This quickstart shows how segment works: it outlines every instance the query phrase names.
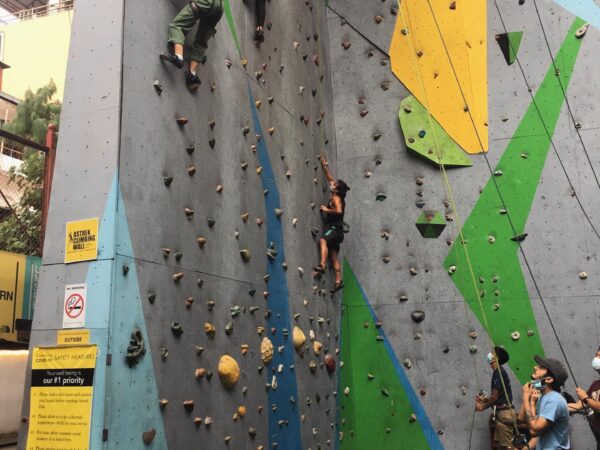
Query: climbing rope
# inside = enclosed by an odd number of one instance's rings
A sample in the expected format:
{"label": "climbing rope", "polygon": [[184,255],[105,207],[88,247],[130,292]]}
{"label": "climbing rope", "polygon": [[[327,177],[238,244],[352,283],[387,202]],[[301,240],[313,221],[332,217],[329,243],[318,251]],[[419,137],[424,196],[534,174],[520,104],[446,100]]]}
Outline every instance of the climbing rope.
{"label": "climbing rope", "polygon": [[559,74],[559,70],[556,64],[543,23],[541,17],[536,0],[533,1],[533,2],[547,48],[554,68],[557,75],[557,79],[571,119],[585,155],[597,185],[600,189],[600,182],[597,175],[586,147],[579,130],[580,127],[575,119],[564,87]]}
{"label": "climbing rope", "polygon": [[[509,44],[515,55],[515,59],[522,75],[533,104],[541,122],[555,154],[564,173],[571,190],[575,198],[587,221],[591,227],[595,235],[600,239],[600,234],[593,223],[575,189],[574,185],[569,176],[565,166],[555,144],[552,136],[545,122],[530,85],[516,50],[513,46],[509,39]],[[494,3],[504,30],[506,34],[508,31],[496,0],[494,0]],[[557,73],[558,80],[566,100],[566,95],[564,92],[560,78]],[[555,71],[558,69],[553,58],[553,60]],[[581,139],[580,134],[576,126],[575,128]],[[593,167],[590,161],[590,166],[594,171]],[[587,153],[584,145],[584,151]],[[567,106],[569,105],[567,101]]]}
{"label": "climbing rope", "polygon": [[[491,336],[491,328],[485,312],[479,291],[472,263],[462,229],[462,222],[459,215],[450,181],[444,165],[436,131],[433,125],[433,119],[430,111],[428,96],[420,66],[416,58],[417,52],[415,48],[413,40],[409,37],[409,42],[411,47],[412,59],[417,69],[417,73],[425,101],[425,107],[427,111],[429,126],[433,133],[436,153],[439,163],[439,167],[445,189],[450,200],[451,205],[456,217],[456,225],[466,261],[475,296],[477,298],[479,307],[485,327],[488,331],[487,336],[494,358],[498,361],[493,340]],[[497,363],[497,370],[499,374],[503,392],[506,399],[510,399],[501,371],[500,363]],[[440,30],[433,10],[428,0],[428,4],[435,22],[451,65],[454,71],[453,66]],[[400,1],[398,1],[399,13],[403,23],[403,29],[411,31],[408,27]],[[515,409],[512,409],[513,420],[512,423],[516,435],[519,434]],[[467,103],[461,88],[461,92],[466,105]],[[474,421],[473,419],[471,429],[471,435],[473,430]],[[472,117],[469,111],[472,121]]]}
{"label": "climbing rope", "polygon": [[[514,224],[506,207],[506,204],[493,174],[493,170],[486,153],[483,150],[483,145],[475,124],[474,119],[468,106],[466,98],[458,77],[438,22],[429,0],[427,2],[441,39],[459,89],[463,98],[475,133],[480,144],[482,152],[491,175],[491,178],[502,204],[503,208],[507,210],[507,217],[515,237],[518,236]],[[576,386],[577,382],[563,347],[536,280],[521,244],[517,238],[517,243],[537,293],[539,297],[549,322],[570,374]],[[552,142],[549,132],[544,124],[546,130],[551,141]],[[468,259],[468,252],[465,247],[465,253]],[[487,324],[487,319],[484,314],[484,320]],[[538,108],[538,112],[541,119],[541,114]],[[472,270],[471,265],[468,269]],[[465,245],[464,240],[461,242]],[[481,301],[478,297],[481,306]],[[475,283],[474,277],[473,282]]]}

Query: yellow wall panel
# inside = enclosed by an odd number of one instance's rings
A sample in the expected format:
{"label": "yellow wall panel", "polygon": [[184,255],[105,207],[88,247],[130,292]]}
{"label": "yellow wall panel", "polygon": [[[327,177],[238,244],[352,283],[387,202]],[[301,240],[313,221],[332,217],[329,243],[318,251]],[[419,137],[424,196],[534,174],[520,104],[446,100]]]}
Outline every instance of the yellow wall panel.
{"label": "yellow wall panel", "polygon": [[[451,137],[468,153],[479,153],[488,149],[487,115],[487,9],[485,0],[456,0],[454,8],[450,8],[451,2],[431,2],[427,0],[402,0],[390,48],[390,53],[393,72],[406,87],[430,112]],[[464,111],[467,104],[469,112]]]}

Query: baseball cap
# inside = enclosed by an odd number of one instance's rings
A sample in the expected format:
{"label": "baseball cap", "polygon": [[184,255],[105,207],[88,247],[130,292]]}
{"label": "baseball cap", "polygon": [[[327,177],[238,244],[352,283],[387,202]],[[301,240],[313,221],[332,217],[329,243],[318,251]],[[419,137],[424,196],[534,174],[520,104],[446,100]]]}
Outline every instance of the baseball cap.
{"label": "baseball cap", "polygon": [[534,355],[535,361],[542,367],[550,371],[554,379],[558,384],[562,386],[568,378],[568,374],[563,364],[559,360],[551,358],[544,358],[539,355]]}

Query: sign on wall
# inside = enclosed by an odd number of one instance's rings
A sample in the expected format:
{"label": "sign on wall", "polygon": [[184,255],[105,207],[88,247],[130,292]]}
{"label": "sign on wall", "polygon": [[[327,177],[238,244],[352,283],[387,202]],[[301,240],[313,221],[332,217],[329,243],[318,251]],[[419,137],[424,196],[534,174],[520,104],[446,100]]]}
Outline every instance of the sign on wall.
{"label": "sign on wall", "polygon": [[70,263],[93,260],[97,259],[98,251],[98,238],[99,218],[92,218],[83,220],[68,222],[66,224],[65,249],[65,263]]}
{"label": "sign on wall", "polygon": [[38,347],[33,348],[30,400],[30,418],[26,450],[42,449],[49,450],[87,450],[89,446],[94,374],[98,349],[96,345],[87,346],[70,346],[46,348]]}
{"label": "sign on wall", "polygon": [[85,322],[87,298],[87,283],[80,284],[66,285],[65,289],[63,309],[63,328],[81,328],[85,327]]}

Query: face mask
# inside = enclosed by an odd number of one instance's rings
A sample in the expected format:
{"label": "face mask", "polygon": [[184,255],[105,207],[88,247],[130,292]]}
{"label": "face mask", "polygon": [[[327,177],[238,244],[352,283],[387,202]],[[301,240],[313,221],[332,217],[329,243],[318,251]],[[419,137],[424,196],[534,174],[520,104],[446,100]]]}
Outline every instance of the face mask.
{"label": "face mask", "polygon": [[595,357],[592,362],[592,365],[593,369],[598,370],[600,370],[600,358],[596,357]]}
{"label": "face mask", "polygon": [[545,385],[544,381],[542,380],[534,380],[531,382],[531,386],[535,389],[540,391],[544,389]]}

